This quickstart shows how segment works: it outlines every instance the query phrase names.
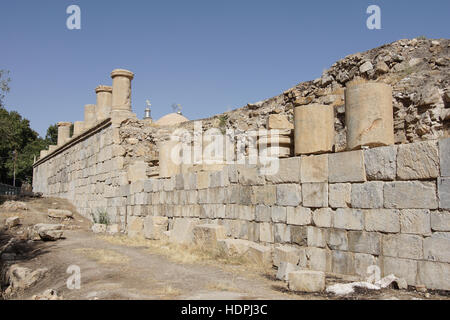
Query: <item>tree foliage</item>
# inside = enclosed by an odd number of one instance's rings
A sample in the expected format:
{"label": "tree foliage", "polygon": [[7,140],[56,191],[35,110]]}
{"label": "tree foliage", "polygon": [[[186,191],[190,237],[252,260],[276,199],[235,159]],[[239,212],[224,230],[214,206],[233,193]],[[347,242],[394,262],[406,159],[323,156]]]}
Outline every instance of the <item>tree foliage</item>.
{"label": "tree foliage", "polygon": [[[4,100],[5,96],[9,91],[9,85],[10,79],[4,77],[10,73],[0,69],[0,182],[5,183],[12,184],[14,172],[14,164],[15,162],[16,180],[16,185],[19,186],[24,182],[31,182],[33,172],[32,168],[34,157],[39,155],[40,150],[47,148],[49,144],[56,144],[57,136],[57,127],[55,132],[56,125],[50,126],[47,132],[46,139],[42,139],[30,126],[29,120],[25,119],[16,111],[7,111],[4,107]],[[17,156],[13,156],[16,152]]]}

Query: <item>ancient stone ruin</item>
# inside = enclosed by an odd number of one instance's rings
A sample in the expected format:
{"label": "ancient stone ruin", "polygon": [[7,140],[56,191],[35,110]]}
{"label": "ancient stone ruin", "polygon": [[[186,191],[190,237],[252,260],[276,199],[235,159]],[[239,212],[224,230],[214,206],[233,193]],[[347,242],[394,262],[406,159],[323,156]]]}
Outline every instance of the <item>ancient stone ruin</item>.
{"label": "ancient stone ruin", "polygon": [[[180,114],[170,114],[157,121],[139,120],[132,111],[131,96],[134,73],[120,69],[111,72],[112,86],[97,86],[97,104],[84,106],[84,121],[75,121],[73,136],[69,136],[71,123],[58,122],[58,145],[42,151],[34,166],[33,191],[44,195],[69,199],[83,215],[89,217],[106,211],[110,222],[132,237],[141,236],[151,239],[169,238],[173,241],[189,244],[195,241],[199,228],[209,235],[207,239],[231,251],[250,251],[279,266],[286,261],[302,269],[365,277],[368,266],[377,265],[381,270],[382,276],[392,274],[405,279],[409,286],[423,285],[431,289],[450,290],[450,142],[448,127],[448,69],[443,69],[444,81],[427,80],[418,96],[411,93],[408,84],[422,77],[409,71],[412,67],[433,68],[440,54],[448,57],[448,42],[404,40],[391,45],[391,51],[383,47],[364,54],[352,55],[338,62],[319,79],[298,86],[276,97],[202,121],[190,121]],[[419,55],[425,46],[433,56],[427,60],[406,59],[404,46],[415,47]]]}

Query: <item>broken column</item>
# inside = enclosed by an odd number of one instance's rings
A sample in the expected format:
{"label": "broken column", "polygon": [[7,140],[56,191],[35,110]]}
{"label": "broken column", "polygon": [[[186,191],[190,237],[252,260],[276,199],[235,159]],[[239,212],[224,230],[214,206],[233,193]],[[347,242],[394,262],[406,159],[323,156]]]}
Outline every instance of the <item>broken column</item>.
{"label": "broken column", "polygon": [[97,98],[97,105],[96,103],[97,109],[96,108],[97,116],[97,120],[103,120],[109,118],[111,113],[112,99],[112,91],[113,91],[112,87],[103,85],[99,85],[95,90]]}
{"label": "broken column", "polygon": [[131,82],[134,77],[134,73],[130,71],[122,69],[116,69],[111,72],[112,83],[113,81],[112,90],[112,102],[111,117],[113,118],[113,122],[120,122],[125,119],[129,118],[133,116],[131,104]]}
{"label": "broken column", "polygon": [[164,141],[159,143],[159,178],[168,178],[176,175],[180,173],[181,163],[181,157],[180,153],[181,147],[181,143],[176,140],[170,140]]}
{"label": "broken column", "polygon": [[294,111],[294,125],[295,147],[295,154],[298,155],[323,153],[332,151],[334,143],[334,111],[332,106],[321,105],[317,104],[313,104],[309,105],[296,107]]}
{"label": "broken column", "polygon": [[82,121],[77,121],[75,122],[74,123],[74,130],[73,135],[75,136],[81,134],[84,130],[84,122]]}
{"label": "broken column", "polygon": [[266,126],[268,130],[259,130],[258,135],[258,145],[259,153],[260,157],[264,156],[272,158],[285,158],[291,156],[291,147],[292,143],[291,138],[291,133],[293,126],[284,115],[273,114],[269,116],[267,122]]}
{"label": "broken column", "polygon": [[392,92],[392,87],[383,83],[357,83],[347,85],[345,96],[346,112],[345,112],[347,131],[347,148],[350,150],[358,149],[364,146],[374,147],[379,146],[394,145],[394,139],[393,115]]}
{"label": "broken column", "polygon": [[63,145],[66,141],[70,139],[70,128],[72,124],[73,123],[67,122],[58,122],[57,126],[58,126],[57,145],[59,146]]}
{"label": "broken column", "polygon": [[96,117],[96,105],[88,104],[89,105],[85,105],[84,114],[84,129],[86,130],[92,127],[93,127],[96,122],[97,118]]}

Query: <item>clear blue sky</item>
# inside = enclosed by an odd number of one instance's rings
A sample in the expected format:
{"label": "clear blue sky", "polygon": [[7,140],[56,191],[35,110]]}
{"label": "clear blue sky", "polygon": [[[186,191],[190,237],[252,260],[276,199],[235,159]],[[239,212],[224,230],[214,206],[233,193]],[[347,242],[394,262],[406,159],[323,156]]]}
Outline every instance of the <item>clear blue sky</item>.
{"label": "clear blue sky", "polygon": [[[117,67],[132,70],[136,75],[133,84],[132,109],[142,118],[146,99],[151,99],[153,104],[152,117],[156,119],[170,112],[172,103],[182,103],[185,116],[191,119],[206,117],[274,96],[303,81],[315,79],[337,60],[351,54],[404,38],[412,38],[422,35],[432,38],[448,38],[450,27],[450,0],[413,1],[409,0],[382,1],[348,0],[289,1],[285,0],[206,0],[166,0],[162,1],[118,0],[42,0],[36,1],[0,0],[0,28],[2,32],[0,51],[0,69],[11,70],[11,91],[6,100],[7,109],[14,109],[30,120],[33,128],[43,136],[49,125],[61,121],[83,120],[83,105],[95,102],[94,88],[100,84],[111,84],[110,72]],[[80,5],[82,13],[82,29],[78,31],[66,29],[66,8],[72,4]],[[380,5],[382,12],[382,30],[370,30],[366,28],[366,8],[372,4]]]}

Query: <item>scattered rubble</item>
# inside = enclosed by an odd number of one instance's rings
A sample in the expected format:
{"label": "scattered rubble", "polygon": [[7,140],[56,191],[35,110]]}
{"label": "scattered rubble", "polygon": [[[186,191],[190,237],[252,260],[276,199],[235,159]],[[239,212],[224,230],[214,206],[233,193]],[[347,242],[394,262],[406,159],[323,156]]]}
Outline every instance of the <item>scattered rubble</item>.
{"label": "scattered rubble", "polygon": [[47,224],[41,223],[33,226],[31,230],[30,239],[36,241],[40,240],[47,241],[54,241],[62,238],[63,237],[63,233],[64,225],[62,224]]}
{"label": "scattered rubble", "polygon": [[47,274],[48,270],[47,268],[43,268],[32,271],[31,269],[17,265],[12,265],[8,270],[6,274],[6,280],[9,285],[5,292],[6,296],[12,295],[18,291],[27,289],[33,286]]}
{"label": "scattered rubble", "polygon": [[12,228],[16,226],[20,225],[21,222],[19,217],[15,216],[16,217],[11,217],[7,219],[6,218],[5,224],[7,228]]}
{"label": "scattered rubble", "polygon": [[28,207],[26,203],[18,201],[5,201],[1,206],[1,208],[7,211],[17,211],[24,210],[24,211],[28,210]]}
{"label": "scattered rubble", "polygon": [[48,216],[52,218],[66,219],[67,218],[73,218],[73,214],[72,212],[68,210],[52,209],[48,209]]}
{"label": "scattered rubble", "polygon": [[35,300],[63,300],[63,297],[59,295],[57,291],[53,289],[49,289],[38,295],[35,295],[30,299]]}
{"label": "scattered rubble", "polygon": [[407,284],[405,279],[399,278],[392,274],[391,274],[374,283],[374,284],[367,282],[356,282],[341,284],[337,284],[327,287],[326,292],[335,294],[336,295],[346,295],[351,294],[355,292],[355,288],[364,288],[370,290],[379,290],[390,287],[394,283],[396,284],[398,289],[407,289]]}

